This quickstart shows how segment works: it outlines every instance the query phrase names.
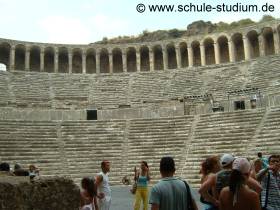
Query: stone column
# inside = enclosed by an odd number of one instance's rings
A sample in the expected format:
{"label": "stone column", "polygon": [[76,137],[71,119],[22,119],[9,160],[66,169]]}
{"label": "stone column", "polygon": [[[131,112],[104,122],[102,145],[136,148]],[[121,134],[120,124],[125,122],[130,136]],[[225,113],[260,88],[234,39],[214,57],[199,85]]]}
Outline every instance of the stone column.
{"label": "stone column", "polygon": [[263,35],[264,34],[260,34],[258,37],[259,42],[259,46],[260,50],[259,48],[260,54],[260,56],[265,56],[265,41]]}
{"label": "stone column", "polygon": [[69,74],[72,73],[72,58],[73,56],[72,51],[69,51],[68,54],[68,60],[69,68],[68,72]]}
{"label": "stone column", "polygon": [[141,62],[140,58],[141,60],[140,52],[140,48],[137,48],[136,51],[136,60],[137,72],[140,72],[141,67],[140,64],[141,66]]}
{"label": "stone column", "polygon": [[58,73],[58,69],[59,57],[59,52],[58,48],[55,48],[54,61],[54,72],[57,73]]}
{"label": "stone column", "polygon": [[82,73],[85,74],[86,72],[86,52],[84,49],[82,52]]}
{"label": "stone column", "polygon": [[150,47],[149,49],[149,55],[150,67],[150,71],[154,71],[154,53],[152,49]]}
{"label": "stone column", "polygon": [[251,55],[250,44],[247,36],[243,36],[244,48],[245,60],[250,60],[251,59]]}
{"label": "stone column", "polygon": [[25,71],[30,71],[30,47],[28,46],[26,46],[25,59]]}
{"label": "stone column", "polygon": [[44,70],[44,48],[41,48],[40,55],[40,72],[43,72]]}
{"label": "stone column", "polygon": [[100,51],[97,51],[96,54],[96,74],[100,74]]}
{"label": "stone column", "polygon": [[235,52],[235,48],[234,44],[232,40],[229,40],[228,42],[229,52],[229,56],[230,62],[235,62],[236,60]]}
{"label": "stone column", "polygon": [[9,61],[9,65],[10,71],[13,71],[15,68],[15,46],[12,46],[10,50]]}
{"label": "stone column", "polygon": [[194,62],[193,51],[193,50],[191,46],[187,48],[188,52],[188,59],[189,67],[193,67],[194,63],[193,60]]}
{"label": "stone column", "polygon": [[176,46],[175,51],[176,49],[176,56],[177,64],[177,68],[182,68],[182,64],[181,66],[182,62],[182,60],[179,46]]}
{"label": "stone column", "polygon": [[206,47],[202,44],[200,44],[200,48],[201,60],[201,65],[204,66],[206,65],[205,48]]}
{"label": "stone column", "polygon": [[214,42],[214,48],[215,58],[215,62],[216,64],[220,64],[221,60],[220,62],[221,59],[220,58],[220,47],[218,42]]}
{"label": "stone column", "polygon": [[113,54],[110,50],[109,55],[109,73],[113,73]]}
{"label": "stone column", "polygon": [[276,27],[274,30],[273,28],[273,36],[274,40],[275,54],[279,54],[280,52],[280,42],[279,33]]}
{"label": "stone column", "polygon": [[168,69],[168,59],[167,50],[166,46],[164,46],[162,47],[163,61],[163,69],[166,70]]}
{"label": "stone column", "polygon": [[122,54],[123,69],[123,72],[127,72],[127,53],[125,49],[123,49]]}

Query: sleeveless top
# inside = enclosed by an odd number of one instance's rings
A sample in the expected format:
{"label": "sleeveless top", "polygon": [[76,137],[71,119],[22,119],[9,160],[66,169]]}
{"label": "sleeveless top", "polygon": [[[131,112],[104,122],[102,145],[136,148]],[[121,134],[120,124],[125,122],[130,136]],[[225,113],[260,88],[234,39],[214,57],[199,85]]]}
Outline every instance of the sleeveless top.
{"label": "sleeveless top", "polygon": [[137,187],[148,187],[148,181],[147,176],[139,176],[138,179],[137,183]]}
{"label": "sleeveless top", "polygon": [[104,172],[101,172],[97,175],[101,175],[103,178],[103,179],[99,186],[98,187],[98,192],[100,192],[104,193],[106,197],[111,197],[111,190],[109,184],[109,179],[108,175],[103,173]]}
{"label": "sleeveless top", "polygon": [[223,170],[221,171],[217,174],[216,185],[216,191],[217,191],[219,195],[221,191],[224,187],[230,186],[229,185],[229,181],[231,173],[231,170]]}

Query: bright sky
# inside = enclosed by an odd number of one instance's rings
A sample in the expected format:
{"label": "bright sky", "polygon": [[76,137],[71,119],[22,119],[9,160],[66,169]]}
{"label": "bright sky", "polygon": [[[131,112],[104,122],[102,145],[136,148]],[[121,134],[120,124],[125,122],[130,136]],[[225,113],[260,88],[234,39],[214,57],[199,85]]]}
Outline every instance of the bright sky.
{"label": "bright sky", "polygon": [[[259,21],[264,14],[268,14],[273,16],[279,18],[280,7],[279,0],[180,0],[0,0],[0,38],[6,38],[26,41],[77,44],[86,44],[101,40],[104,36],[109,38],[126,35],[138,35],[144,30],[154,31],[160,29],[171,29],[175,28],[182,29],[186,29],[187,25],[194,21],[201,20],[216,22],[222,21],[227,22],[236,21],[245,18],[250,18],[255,21]],[[155,13],[145,12],[141,14],[136,11],[137,4],[142,3],[146,5],[151,4],[180,4],[184,5],[192,2],[195,4],[207,3],[213,5],[224,3],[229,4],[234,4],[240,2],[244,4],[253,4],[262,5],[267,3],[274,5],[275,9],[274,13],[259,12],[257,13],[197,13],[179,13],[157,12]]]}

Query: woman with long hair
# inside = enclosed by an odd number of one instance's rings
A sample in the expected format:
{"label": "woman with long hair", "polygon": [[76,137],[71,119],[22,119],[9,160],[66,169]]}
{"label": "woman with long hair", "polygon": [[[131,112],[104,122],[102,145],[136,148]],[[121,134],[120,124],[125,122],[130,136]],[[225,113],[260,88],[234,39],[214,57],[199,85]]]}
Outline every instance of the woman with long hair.
{"label": "woman with long hair", "polygon": [[261,210],[259,198],[258,194],[249,188],[246,184],[247,180],[249,179],[251,166],[249,162],[246,158],[236,158],[233,163],[232,171],[230,176],[229,187],[226,187],[221,191],[219,201],[220,199],[220,210]]}
{"label": "woman with long hair", "polygon": [[[211,176],[216,174],[221,169],[219,161],[219,158],[216,156],[213,156],[206,158],[201,164],[200,174],[202,174],[201,181],[201,185],[208,180]],[[204,198],[201,194],[200,200],[203,205],[205,210],[213,210],[217,209],[216,203],[213,202],[213,199],[208,199],[210,198],[214,198],[215,190],[214,186],[212,189],[208,191],[208,196]]]}
{"label": "woman with long hair", "polygon": [[135,195],[135,199],[134,210],[140,210],[141,202],[142,200],[143,202],[143,210],[148,210],[148,183],[150,180],[149,168],[147,162],[145,161],[141,161],[140,170],[136,170],[136,168],[135,166],[134,173],[134,179],[137,184],[136,194]]}
{"label": "woman with long hair", "polygon": [[95,183],[93,178],[85,177],[84,177],[81,182],[81,188],[82,188],[81,192],[80,209],[83,210],[98,210],[96,199],[96,193],[95,186],[94,182]]}

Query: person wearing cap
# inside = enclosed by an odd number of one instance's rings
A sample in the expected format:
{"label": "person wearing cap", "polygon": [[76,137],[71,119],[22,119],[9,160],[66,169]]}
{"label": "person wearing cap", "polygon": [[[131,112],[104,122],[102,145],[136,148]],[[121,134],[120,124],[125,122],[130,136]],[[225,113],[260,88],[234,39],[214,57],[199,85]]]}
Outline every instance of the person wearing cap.
{"label": "person wearing cap", "polygon": [[[223,169],[219,172],[209,177],[207,181],[202,184],[199,190],[199,192],[204,198],[208,200],[216,206],[219,206],[219,199],[220,193],[223,188],[228,186],[232,169],[232,164],[235,158],[230,154],[225,154],[221,157],[220,162]],[[250,178],[246,180],[246,184],[257,193],[260,193],[262,189],[260,184],[255,180],[254,179],[249,177]],[[216,192],[212,195],[209,195],[208,191],[212,189],[216,189],[213,191]]]}
{"label": "person wearing cap", "polygon": [[246,158],[240,158],[236,158],[233,162],[232,166],[232,170],[229,179],[229,186],[222,189],[220,195],[219,199],[220,203],[220,210],[261,210],[261,208],[258,194],[249,188],[246,184],[250,174],[250,170],[251,166],[249,162]]}
{"label": "person wearing cap", "polygon": [[263,189],[261,193],[261,200],[262,206],[264,209],[273,210],[279,210],[280,208],[280,156],[278,155],[271,155],[268,160],[269,164],[269,167],[262,170],[257,174],[257,179],[261,182]]}

